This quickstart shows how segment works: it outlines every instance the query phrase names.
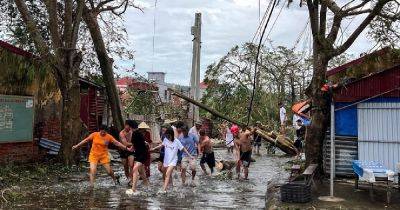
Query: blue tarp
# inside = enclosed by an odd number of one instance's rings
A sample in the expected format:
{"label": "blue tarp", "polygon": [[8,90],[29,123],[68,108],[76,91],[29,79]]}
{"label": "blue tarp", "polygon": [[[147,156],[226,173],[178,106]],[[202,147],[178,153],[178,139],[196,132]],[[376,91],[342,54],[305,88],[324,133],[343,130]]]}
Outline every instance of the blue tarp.
{"label": "blue tarp", "polygon": [[[335,112],[335,131],[336,135],[347,136],[358,136],[358,124],[357,105],[355,105]],[[379,98],[374,98],[364,102],[364,103],[371,102],[400,102],[400,98],[393,98],[377,97]],[[335,109],[336,109],[355,103],[355,102],[339,102],[335,103]]]}
{"label": "blue tarp", "polygon": [[[357,106],[353,106],[348,108],[341,110],[335,112],[335,131],[336,135],[345,136],[358,136],[357,112]],[[337,102],[339,103],[335,103],[335,109],[351,104],[352,103],[341,103]]]}

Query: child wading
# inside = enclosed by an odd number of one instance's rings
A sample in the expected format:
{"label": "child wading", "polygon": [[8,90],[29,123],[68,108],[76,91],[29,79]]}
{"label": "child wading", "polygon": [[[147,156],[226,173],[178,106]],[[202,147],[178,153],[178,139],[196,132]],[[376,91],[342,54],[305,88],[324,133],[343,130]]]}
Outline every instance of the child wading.
{"label": "child wading", "polygon": [[[214,172],[215,162],[215,158],[213,150],[213,144],[212,142],[206,134],[204,130],[200,130],[200,154],[202,154],[201,160],[200,161],[200,165],[205,175],[206,174],[210,175]],[[204,163],[205,165],[206,162],[210,169],[210,173],[208,174],[205,167]]]}
{"label": "child wading", "polygon": [[72,148],[73,151],[88,142],[92,140],[92,145],[89,156],[90,168],[90,183],[91,187],[93,187],[98,164],[102,164],[106,171],[112,178],[116,184],[119,182],[114,173],[110,166],[110,159],[108,151],[108,147],[109,143],[113,143],[116,146],[124,150],[129,151],[133,151],[133,147],[128,147],[119,142],[113,137],[106,131],[107,127],[105,125],[101,125],[99,131],[93,133],[76,145],[75,144]]}
{"label": "child wading", "polygon": [[172,173],[177,164],[178,158],[177,154],[178,152],[183,150],[188,156],[189,157],[194,160],[194,159],[187,150],[183,146],[179,140],[174,138],[174,130],[170,127],[169,126],[165,132],[165,137],[163,140],[162,144],[152,149],[152,151],[156,150],[163,147],[164,149],[164,158],[163,165],[165,174],[165,178],[164,183],[162,190],[160,193],[166,193],[167,188],[169,184],[172,179]]}

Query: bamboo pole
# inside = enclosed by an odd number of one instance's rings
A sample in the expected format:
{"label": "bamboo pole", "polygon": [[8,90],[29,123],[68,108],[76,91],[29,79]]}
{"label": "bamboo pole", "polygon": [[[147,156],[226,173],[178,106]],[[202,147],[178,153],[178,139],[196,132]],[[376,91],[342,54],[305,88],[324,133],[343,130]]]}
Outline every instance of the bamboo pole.
{"label": "bamboo pole", "polygon": [[[293,144],[291,140],[282,136],[283,135],[276,135],[272,132],[267,132],[263,130],[258,128],[256,131],[257,135],[258,134],[268,142],[273,144],[284,152],[290,155],[295,155],[297,154],[296,149]],[[230,118],[215,110],[181,93],[171,88],[167,88],[172,94],[189,102],[209,112],[215,116],[220,118],[237,125],[241,127],[245,127],[246,125],[240,122]]]}

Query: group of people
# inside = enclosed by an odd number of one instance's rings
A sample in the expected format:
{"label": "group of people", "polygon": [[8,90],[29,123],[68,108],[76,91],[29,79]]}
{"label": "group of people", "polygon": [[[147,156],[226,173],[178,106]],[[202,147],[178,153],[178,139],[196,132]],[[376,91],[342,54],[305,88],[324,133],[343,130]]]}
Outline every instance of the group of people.
{"label": "group of people", "polygon": [[[138,180],[142,178],[144,186],[149,184],[148,178],[150,175],[150,165],[151,161],[150,152],[159,152],[158,165],[158,169],[162,174],[164,182],[161,192],[166,192],[169,185],[172,185],[172,174],[176,169],[180,172],[183,185],[186,185],[186,173],[190,174],[191,178],[191,184],[194,185],[194,181],[197,171],[197,158],[201,156],[200,163],[201,168],[205,174],[211,175],[214,171],[215,163],[215,159],[212,142],[204,130],[201,130],[201,124],[198,123],[189,130],[188,126],[181,122],[174,123],[173,125],[163,125],[161,129],[160,135],[162,143],[154,147],[151,146],[152,141],[148,131],[149,127],[144,123],[139,124],[133,120],[126,120],[123,130],[119,132],[119,141],[107,132],[106,126],[101,126],[98,132],[95,132],[71,148],[74,150],[90,142],[92,143],[88,159],[90,166],[90,185],[94,187],[95,176],[98,164],[104,165],[103,166],[116,184],[119,184],[119,177],[115,175],[110,165],[110,158],[108,150],[108,146],[112,144],[119,148],[119,151],[124,167],[125,174],[132,188],[129,193],[135,194]],[[210,172],[207,172],[206,165],[208,165]]]}

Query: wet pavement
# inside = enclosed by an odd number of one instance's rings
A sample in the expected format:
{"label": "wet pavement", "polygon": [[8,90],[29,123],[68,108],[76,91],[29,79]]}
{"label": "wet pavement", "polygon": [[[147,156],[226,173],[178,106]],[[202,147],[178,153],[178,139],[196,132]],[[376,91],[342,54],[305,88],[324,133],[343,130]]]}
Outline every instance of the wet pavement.
{"label": "wet pavement", "polygon": [[[198,165],[198,174],[200,174],[196,179],[196,187],[187,186],[183,187],[180,181],[180,174],[175,171],[174,186],[167,194],[161,195],[156,194],[162,185],[162,180],[161,176],[156,168],[156,164],[152,163],[151,169],[150,186],[148,187],[143,186],[139,180],[139,188],[140,194],[136,196],[126,195],[127,185],[127,180],[123,178],[120,186],[115,186],[110,178],[106,175],[104,170],[99,168],[95,189],[91,190],[88,186],[88,178],[86,173],[76,174],[72,175],[62,182],[48,186],[44,183],[31,189],[25,189],[25,193],[23,198],[19,199],[9,207],[13,209],[52,209],[56,208],[61,209],[109,209],[113,208],[122,209],[229,209],[264,209],[267,184],[271,179],[286,179],[288,175],[284,170],[283,165],[290,159],[278,156],[253,156],[257,161],[250,166],[250,171],[249,180],[245,181],[233,179],[223,179],[219,176],[210,177],[203,175]],[[219,149],[215,151],[216,160],[226,160],[233,159],[233,155],[228,153],[224,150]],[[123,175],[123,171],[122,166],[114,163],[113,168],[118,174]],[[265,150],[260,151],[265,154]]]}

